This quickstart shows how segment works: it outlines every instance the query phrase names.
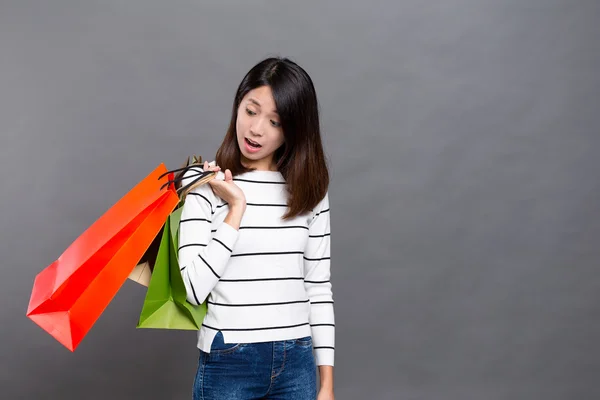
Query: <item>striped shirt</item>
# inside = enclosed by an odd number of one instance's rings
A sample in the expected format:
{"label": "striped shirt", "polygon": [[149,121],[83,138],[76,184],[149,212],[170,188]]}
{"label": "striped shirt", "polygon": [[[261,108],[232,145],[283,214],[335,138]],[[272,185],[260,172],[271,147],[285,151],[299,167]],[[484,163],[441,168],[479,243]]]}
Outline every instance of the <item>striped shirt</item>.
{"label": "striped shirt", "polygon": [[[207,313],[198,334],[198,348],[208,353],[214,336],[221,330],[226,343],[245,343],[288,340],[312,335],[316,365],[334,365],[334,312],[330,274],[330,216],[328,192],[314,209],[300,216],[285,221],[281,218],[286,211],[288,195],[284,176],[278,171],[252,171],[235,176],[234,181],[245,194],[247,205],[238,231],[224,221],[229,211],[228,205],[213,192],[209,184],[203,185],[188,193],[183,206],[179,231],[179,263],[189,302],[193,304],[207,303]],[[186,185],[201,168],[187,172],[182,183]],[[224,179],[220,171],[216,179]]]}

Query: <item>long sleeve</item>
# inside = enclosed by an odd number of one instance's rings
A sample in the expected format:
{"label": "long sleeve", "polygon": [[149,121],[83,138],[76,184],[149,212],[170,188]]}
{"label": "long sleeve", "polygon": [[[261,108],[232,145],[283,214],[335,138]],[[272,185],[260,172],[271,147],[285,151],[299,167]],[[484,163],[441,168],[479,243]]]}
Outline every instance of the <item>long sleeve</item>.
{"label": "long sleeve", "polygon": [[309,236],[304,255],[304,277],[305,286],[310,302],[310,311],[309,320],[311,327],[317,365],[334,365],[335,331],[334,311],[330,268],[330,246],[331,240],[329,200],[328,193],[313,211],[314,214],[309,226]]}
{"label": "long sleeve", "polygon": [[[224,222],[217,228],[216,232],[211,231],[212,220],[217,206],[218,198],[213,192],[211,186],[207,183],[196,188],[187,194],[183,206],[179,228],[179,248],[178,252],[180,269],[187,293],[187,300],[192,304],[197,305],[203,303],[209,294],[218,282],[225,269],[239,235],[239,231]],[[200,167],[186,172],[181,185],[188,184],[196,173],[203,171]]]}

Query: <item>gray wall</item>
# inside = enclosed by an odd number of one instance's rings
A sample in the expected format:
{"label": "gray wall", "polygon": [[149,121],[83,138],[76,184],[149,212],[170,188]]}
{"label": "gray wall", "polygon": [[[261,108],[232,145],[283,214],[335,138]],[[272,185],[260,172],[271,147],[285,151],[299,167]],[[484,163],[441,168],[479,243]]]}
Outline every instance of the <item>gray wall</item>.
{"label": "gray wall", "polygon": [[600,205],[600,76],[600,1],[472,0],[360,2],[192,1],[58,1],[2,0],[0,7],[0,152],[1,184],[0,375],[3,399],[189,399],[197,360],[194,332],[135,330],[145,290],[128,280],[74,354],[68,351],[25,316],[34,277],[121,196],[162,161],[172,169],[194,152],[211,159],[225,132],[235,88],[246,71],[261,58],[274,54],[290,56],[304,66],[314,79],[321,103],[324,138],[332,169],[333,280],[337,323],[336,389],[337,399],[599,399],[600,338]]}

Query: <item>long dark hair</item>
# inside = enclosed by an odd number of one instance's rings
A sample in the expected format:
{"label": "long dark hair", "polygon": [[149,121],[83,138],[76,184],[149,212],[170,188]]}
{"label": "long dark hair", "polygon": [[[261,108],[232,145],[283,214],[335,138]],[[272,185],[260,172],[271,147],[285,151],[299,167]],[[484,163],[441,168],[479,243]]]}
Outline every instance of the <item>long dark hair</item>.
{"label": "long dark hair", "polygon": [[263,85],[271,88],[286,142],[273,155],[278,169],[286,180],[286,186],[289,194],[288,209],[283,218],[288,219],[312,210],[324,197],[328,189],[330,176],[322,145],[317,97],[312,80],[303,68],[287,58],[270,57],[256,64],[244,77],[238,87],[234,100],[230,123],[223,142],[217,152],[215,160],[222,170],[230,169],[233,176],[254,170],[243,166],[241,162],[241,153],[238,145],[236,129],[237,111],[242,99],[250,91]]}

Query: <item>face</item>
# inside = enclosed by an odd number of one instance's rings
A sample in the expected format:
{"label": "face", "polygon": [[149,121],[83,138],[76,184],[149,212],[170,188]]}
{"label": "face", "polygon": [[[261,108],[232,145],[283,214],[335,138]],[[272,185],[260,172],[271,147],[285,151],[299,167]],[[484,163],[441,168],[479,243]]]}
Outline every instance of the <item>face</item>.
{"label": "face", "polygon": [[241,151],[241,161],[244,166],[261,170],[276,170],[273,159],[274,153],[285,141],[283,133],[270,86],[262,86],[248,92],[241,102],[237,111],[236,127],[238,144]]}

